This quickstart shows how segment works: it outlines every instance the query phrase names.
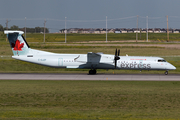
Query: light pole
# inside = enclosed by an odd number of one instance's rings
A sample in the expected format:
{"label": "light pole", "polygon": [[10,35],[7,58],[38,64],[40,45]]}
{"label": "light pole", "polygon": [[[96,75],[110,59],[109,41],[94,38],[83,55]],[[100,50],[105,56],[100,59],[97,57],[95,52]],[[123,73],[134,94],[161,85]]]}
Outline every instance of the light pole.
{"label": "light pole", "polygon": [[138,39],[138,14],[137,17],[137,24],[136,37],[136,43]]}
{"label": "light pole", "polygon": [[25,40],[26,38],[26,16],[25,18]]}
{"label": "light pole", "polygon": [[[8,30],[8,22],[11,22],[7,20],[9,19],[7,19],[5,25],[6,23],[6,30]],[[6,36],[6,40],[7,42],[7,38]]]}
{"label": "light pole", "polygon": [[167,18],[167,42],[169,42],[169,35],[168,22],[168,15],[166,16]]}
{"label": "light pole", "polygon": [[44,20],[44,44],[45,42],[45,32],[46,20]]}
{"label": "light pole", "polygon": [[66,16],[65,18],[65,44],[66,42]]}
{"label": "light pole", "polygon": [[147,27],[147,33],[146,31],[147,43],[148,41],[148,15],[147,17],[146,25]]}
{"label": "light pole", "polygon": [[106,17],[106,44],[107,42],[107,15]]}

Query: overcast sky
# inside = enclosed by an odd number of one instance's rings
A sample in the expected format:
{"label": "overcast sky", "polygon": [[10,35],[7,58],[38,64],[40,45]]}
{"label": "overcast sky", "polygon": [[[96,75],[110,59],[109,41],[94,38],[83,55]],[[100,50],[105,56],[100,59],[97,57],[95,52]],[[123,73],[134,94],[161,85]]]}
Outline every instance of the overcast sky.
{"label": "overcast sky", "polygon": [[67,17],[67,28],[106,28],[106,15],[108,20],[107,25],[108,23],[108,28],[136,28],[137,16],[138,14],[138,27],[142,28],[146,28],[146,16],[148,16],[148,24],[149,28],[167,28],[166,16],[169,15],[169,27],[174,28],[180,28],[180,14],[179,10],[180,4],[180,0],[0,0],[0,24],[5,27],[6,19],[10,20],[8,27],[15,25],[21,27],[25,27],[25,17],[27,18],[26,25],[28,27],[43,27],[44,19],[47,20],[46,24],[47,28],[49,28],[51,32],[58,32],[59,29],[65,28],[65,17]]}

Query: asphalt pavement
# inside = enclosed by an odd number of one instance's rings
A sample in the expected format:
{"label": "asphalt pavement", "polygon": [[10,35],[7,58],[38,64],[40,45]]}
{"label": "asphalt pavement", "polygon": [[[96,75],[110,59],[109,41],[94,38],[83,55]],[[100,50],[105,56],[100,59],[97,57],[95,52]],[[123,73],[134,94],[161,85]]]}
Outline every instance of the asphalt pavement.
{"label": "asphalt pavement", "polygon": [[23,74],[17,73],[1,73],[0,76],[0,80],[105,80],[126,81],[180,81],[180,74],[176,74],[172,75],[172,74],[167,75],[161,74],[98,74],[94,75],[82,74],[50,74],[41,74],[27,73]]}

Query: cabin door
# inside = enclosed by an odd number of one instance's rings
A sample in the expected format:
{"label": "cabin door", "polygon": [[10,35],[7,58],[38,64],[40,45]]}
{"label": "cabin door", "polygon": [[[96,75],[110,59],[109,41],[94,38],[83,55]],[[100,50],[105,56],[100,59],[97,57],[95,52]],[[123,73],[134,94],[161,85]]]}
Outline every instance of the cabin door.
{"label": "cabin door", "polygon": [[63,66],[63,58],[59,58],[58,61],[58,66]]}

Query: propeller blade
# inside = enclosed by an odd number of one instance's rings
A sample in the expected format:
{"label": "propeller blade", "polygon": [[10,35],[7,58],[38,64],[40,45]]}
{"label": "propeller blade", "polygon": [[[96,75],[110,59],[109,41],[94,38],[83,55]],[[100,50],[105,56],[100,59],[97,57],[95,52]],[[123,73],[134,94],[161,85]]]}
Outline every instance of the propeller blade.
{"label": "propeller blade", "polygon": [[115,56],[117,56],[117,49],[116,47]]}
{"label": "propeller blade", "polygon": [[117,47],[116,49],[114,58],[115,66],[116,69],[117,65],[117,60],[121,59],[120,58],[119,56],[120,52],[120,48],[117,52]]}
{"label": "propeller blade", "polygon": [[118,57],[120,53],[120,48],[118,51]]}

